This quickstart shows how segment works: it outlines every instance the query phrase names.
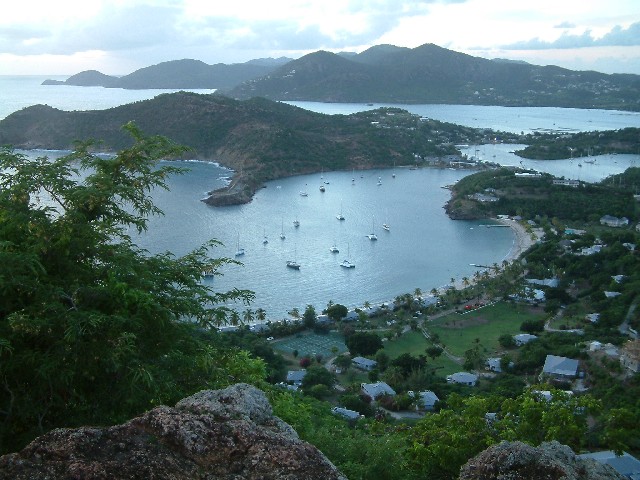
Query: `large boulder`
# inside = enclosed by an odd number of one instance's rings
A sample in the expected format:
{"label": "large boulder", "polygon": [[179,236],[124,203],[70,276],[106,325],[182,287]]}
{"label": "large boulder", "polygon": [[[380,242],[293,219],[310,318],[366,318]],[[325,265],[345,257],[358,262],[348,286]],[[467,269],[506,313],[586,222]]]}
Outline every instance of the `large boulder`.
{"label": "large boulder", "polygon": [[611,466],[601,464],[592,459],[580,458],[569,447],[554,441],[536,447],[520,442],[502,442],[487,449],[468,461],[461,469],[459,480],[624,480],[625,477],[616,472]]}
{"label": "large boulder", "polygon": [[40,478],[52,480],[57,479],[190,479],[346,479],[319,450],[300,439],[291,427],[272,414],[271,406],[263,392],[248,384],[238,384],[222,390],[200,392],[179,402],[174,408],[163,406],[154,409],[121,425],[103,428],[84,427],[75,429],[56,429],[36,439],[21,451],[0,457],[0,477],[15,480]]}

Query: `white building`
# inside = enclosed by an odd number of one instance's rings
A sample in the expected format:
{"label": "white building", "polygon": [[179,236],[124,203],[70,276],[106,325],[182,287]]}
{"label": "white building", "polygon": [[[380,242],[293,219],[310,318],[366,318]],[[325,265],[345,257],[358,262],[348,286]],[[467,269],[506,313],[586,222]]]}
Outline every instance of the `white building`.
{"label": "white building", "polygon": [[446,377],[448,383],[453,383],[465,385],[470,386],[475,386],[478,380],[478,376],[474,374],[467,372],[458,372],[453,374]]}

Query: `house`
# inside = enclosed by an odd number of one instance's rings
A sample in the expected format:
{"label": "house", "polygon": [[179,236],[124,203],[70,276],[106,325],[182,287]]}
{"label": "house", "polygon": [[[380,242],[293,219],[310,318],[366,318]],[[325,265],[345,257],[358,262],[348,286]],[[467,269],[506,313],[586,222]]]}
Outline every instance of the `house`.
{"label": "house", "polygon": [[523,333],[525,334],[518,334],[513,336],[514,341],[517,346],[522,346],[538,338],[536,335],[529,334]]}
{"label": "house", "polygon": [[603,225],[613,227],[618,227],[625,226],[629,224],[629,219],[625,217],[619,218],[609,215],[605,215],[599,219],[602,226]]}
{"label": "house", "polygon": [[332,413],[343,417],[349,420],[355,420],[365,417],[359,413],[359,412],[342,407],[335,406],[331,409]]}
{"label": "house", "polygon": [[581,183],[577,180],[567,179],[553,179],[552,182],[553,185],[557,185],[568,186],[575,188],[577,188],[580,184]]}
{"label": "house", "polygon": [[553,355],[547,355],[544,366],[543,367],[542,374],[551,376],[557,379],[566,379],[575,378],[578,374],[578,368],[579,364],[578,360],[571,359],[564,357]]}
{"label": "house", "polygon": [[585,319],[592,323],[596,323],[598,322],[600,318],[600,314],[598,313],[590,313],[585,316]]}
{"label": "house", "polygon": [[455,383],[470,386],[475,386],[478,379],[478,376],[474,374],[466,372],[458,372],[453,374],[446,377],[447,383]]}
{"label": "house", "polygon": [[611,291],[605,291],[603,292],[606,298],[614,298],[621,295],[623,294],[621,292]]}
{"label": "house", "polygon": [[303,370],[292,370],[288,371],[286,379],[287,384],[292,384],[298,386],[302,385],[302,381],[306,374],[306,369],[301,369]]}
{"label": "house", "polygon": [[371,371],[377,367],[377,362],[363,357],[358,356],[352,359],[352,364],[356,367],[362,370]]}
{"label": "house", "polygon": [[550,278],[546,279],[526,279],[527,283],[534,285],[556,288],[559,286],[559,279],[557,278]]}
{"label": "house", "polygon": [[[499,357],[495,357],[491,358],[488,358],[485,365],[486,365],[486,369],[487,369],[496,373],[502,373],[501,358]],[[509,368],[512,368],[514,366],[514,362],[509,362]]]}
{"label": "house", "polygon": [[435,405],[439,400],[438,396],[432,391],[428,390],[415,393],[411,391],[407,393],[415,398],[416,398],[416,410],[434,411]]}
{"label": "house", "polygon": [[623,366],[634,373],[638,373],[640,370],[640,340],[628,340],[624,345],[621,352],[620,357],[620,361]]}
{"label": "house", "polygon": [[600,452],[596,452],[577,455],[580,458],[589,458],[605,465],[609,465],[620,474],[629,479],[634,480],[640,480],[640,461],[633,456],[624,451],[621,456],[617,456],[613,451],[602,451]]}
{"label": "house", "polygon": [[[532,390],[532,393],[538,397],[539,399],[547,401],[551,401],[553,398],[553,394],[551,391],[547,390]],[[568,390],[564,390],[566,391],[562,391],[569,397],[573,395],[573,392]]]}
{"label": "house", "polygon": [[362,392],[370,397],[374,400],[383,395],[388,395],[395,396],[396,392],[386,383],[381,381],[374,383],[362,383],[361,386]]}

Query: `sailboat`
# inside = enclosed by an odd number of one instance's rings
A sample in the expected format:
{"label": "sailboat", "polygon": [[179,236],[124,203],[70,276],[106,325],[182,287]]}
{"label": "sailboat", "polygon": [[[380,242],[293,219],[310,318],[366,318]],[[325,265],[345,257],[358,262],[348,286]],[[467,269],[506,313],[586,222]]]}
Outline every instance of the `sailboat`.
{"label": "sailboat", "polygon": [[341,204],[341,208],[340,213],[336,215],[336,217],[337,219],[343,221],[341,220],[345,220],[345,217],[343,216],[342,209],[342,202]]}
{"label": "sailboat", "polygon": [[329,251],[332,253],[339,253],[339,250],[336,245],[334,240],[334,242],[333,244],[329,249]]}
{"label": "sailboat", "polygon": [[294,228],[295,226],[296,228],[300,226],[300,223],[297,218],[293,221]]}
{"label": "sailboat", "polygon": [[266,235],[266,231],[265,233],[263,229],[263,241],[262,243],[266,245],[268,243],[268,239]]}
{"label": "sailboat", "polygon": [[300,265],[295,258],[297,257],[297,250],[296,248],[294,256],[294,260],[289,260],[286,262],[286,266],[289,268],[293,269],[298,270],[300,269]]}
{"label": "sailboat", "polygon": [[374,232],[375,219],[373,219],[372,228],[372,232],[368,235],[367,236],[371,241],[375,241],[378,240],[377,236]]}
{"label": "sailboat", "polygon": [[379,175],[377,185],[380,186],[382,185],[381,178]]}
{"label": "sailboat", "polygon": [[282,218],[282,222],[281,229],[280,237],[283,241],[285,238],[285,236],[283,228],[283,220]]}
{"label": "sailboat", "polygon": [[395,178],[396,177],[395,168],[396,164],[395,166],[395,162],[394,160],[394,165],[392,173],[392,178]]}
{"label": "sailboat", "polygon": [[382,224],[382,228],[386,231],[390,231],[390,226],[386,222]]}
{"label": "sailboat", "polygon": [[239,235],[238,233],[237,248],[235,255],[236,257],[241,256],[245,254],[245,252],[244,248],[240,248],[239,239]]}
{"label": "sailboat", "polygon": [[348,246],[348,253],[347,258],[343,260],[340,264],[340,267],[352,269],[350,268],[355,268],[355,264],[352,263],[349,259],[349,243]]}

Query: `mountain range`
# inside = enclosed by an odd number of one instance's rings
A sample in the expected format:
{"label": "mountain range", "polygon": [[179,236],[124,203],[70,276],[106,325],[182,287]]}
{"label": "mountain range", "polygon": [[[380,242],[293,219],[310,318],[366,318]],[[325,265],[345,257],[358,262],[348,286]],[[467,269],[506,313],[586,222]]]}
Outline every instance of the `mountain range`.
{"label": "mountain range", "polygon": [[640,75],[626,74],[605,74],[593,71],[575,71],[553,66],[541,66],[499,59],[490,60],[453,51],[431,44],[426,44],[415,48],[407,48],[390,45],[377,45],[357,54],[347,52],[336,54],[324,51],[315,52],[294,60],[286,58],[255,60],[241,64],[223,64],[209,65],[196,60],[176,60],[144,68],[122,77],[108,76],[95,71],[82,72],[60,83],[71,85],[98,85],[123,88],[198,88],[215,89],[232,97],[242,99],[258,96],[280,101],[302,101],[415,104],[419,103],[518,106],[544,106],[611,109],[640,111]]}
{"label": "mountain range", "polygon": [[74,75],[63,81],[47,79],[42,84],[49,85],[97,86],[111,88],[136,89],[226,89],[231,88],[245,81],[267,75],[275,68],[289,62],[290,58],[281,57],[277,59],[258,59],[238,64],[221,64],[209,65],[199,60],[185,59],[165,62],[140,69],[121,77],[107,75],[95,70],[84,71]]}

